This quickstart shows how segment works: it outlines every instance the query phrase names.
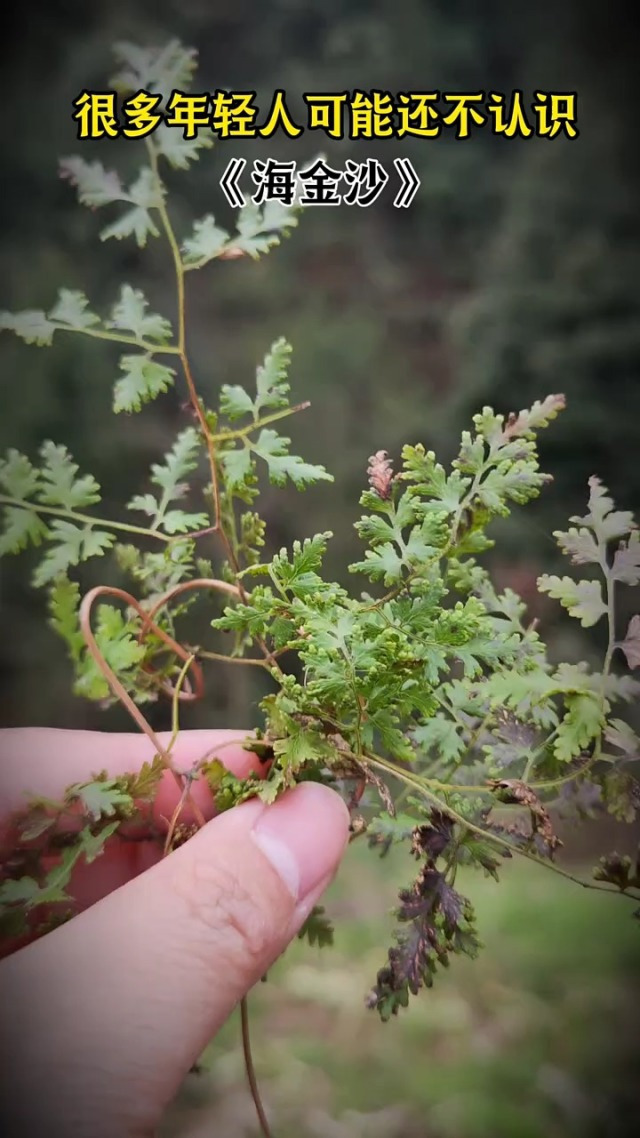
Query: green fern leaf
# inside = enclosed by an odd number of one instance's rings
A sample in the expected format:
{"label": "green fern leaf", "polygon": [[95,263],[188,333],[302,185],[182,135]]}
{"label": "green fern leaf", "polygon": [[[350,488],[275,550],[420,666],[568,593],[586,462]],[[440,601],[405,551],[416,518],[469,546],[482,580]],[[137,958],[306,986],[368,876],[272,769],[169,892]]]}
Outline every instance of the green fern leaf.
{"label": "green fern leaf", "polygon": [[7,507],[4,512],[3,521],[3,529],[0,535],[0,556],[17,553],[31,545],[38,546],[46,538],[48,531],[47,527],[37,514],[28,508],[16,507]]}
{"label": "green fern leaf", "polygon": [[[137,627],[113,606],[103,604],[98,606],[97,610],[94,634],[101,653],[109,665],[124,682],[131,680],[145,654],[145,647],[138,642]],[[111,697],[111,691],[102,673],[98,668],[92,656],[85,652],[82,663],[77,670],[77,677],[74,689],[77,694],[92,700],[103,700]]]}
{"label": "green fern leaf", "polygon": [[588,514],[584,517],[572,517],[570,521],[592,529],[600,543],[605,545],[612,539],[626,536],[636,528],[632,513],[627,511],[615,511],[613,501],[609,495],[606,488],[596,476],[589,478],[590,492]]}
{"label": "green fern leaf", "polygon": [[70,580],[65,576],[60,576],[53,582],[49,596],[50,625],[67,644],[72,661],[76,664],[80,661],[85,644],[79,621],[80,589],[78,583]]}
{"label": "green fern leaf", "polygon": [[290,388],[287,376],[292,350],[291,346],[284,338],[280,338],[273,344],[262,365],[257,369],[256,380],[257,396],[254,407],[254,414],[258,419],[263,411],[274,411],[288,406],[288,396]]}
{"label": "green fern leaf", "polygon": [[60,175],[76,188],[80,203],[93,209],[115,202],[126,200],[126,194],[119,176],[115,171],[108,170],[98,161],[88,162],[79,157],[73,156],[60,160],[59,167]]}
{"label": "green fern leaf", "polygon": [[572,617],[579,620],[583,627],[590,627],[596,624],[607,611],[607,607],[603,600],[601,584],[596,580],[588,580],[576,581],[568,577],[561,577],[544,574],[538,578],[538,589],[542,592],[548,593],[552,598],[557,599]]}
{"label": "green fern leaf", "polygon": [[237,233],[231,240],[232,249],[257,259],[279,245],[282,237],[288,234],[289,230],[298,224],[295,207],[287,207],[276,201],[265,204],[262,209],[251,202],[238,211]]}
{"label": "green fern leaf", "polygon": [[83,292],[76,290],[60,289],[57,303],[49,314],[49,320],[59,325],[63,325],[75,330],[84,330],[100,323],[100,318],[88,309],[89,301]]}
{"label": "green fern leaf", "polygon": [[144,90],[159,93],[166,97],[175,89],[184,91],[190,86],[197,64],[197,52],[193,49],[184,47],[178,39],[174,39],[162,47],[143,47],[124,41],[116,43],[112,50],[119,68],[109,81],[109,87],[123,94]]}
{"label": "green fern leaf", "polygon": [[161,194],[158,183],[152,170],[146,167],[141,170],[137,180],[132,184],[123,200],[133,202],[133,208],[127,211],[117,220],[103,229],[99,235],[102,241],[112,238],[120,240],[134,235],[139,247],[144,247],[149,236],[159,236],[160,231],[150,213],[150,209],[158,209],[162,203]]}
{"label": "green fern leaf", "polygon": [[298,457],[289,454],[288,449],[291,440],[277,434],[277,432],[269,428],[263,428],[252,448],[267,464],[270,481],[276,485],[284,485],[289,478],[298,489],[321,480],[333,482],[333,476],[329,474],[323,466],[310,464]]}
{"label": "green fern leaf", "polygon": [[186,139],[173,127],[160,122],[153,135],[153,143],[158,154],[162,155],[174,170],[184,170],[189,168],[191,164],[199,159],[201,150],[210,149],[213,145],[213,139],[205,134],[198,134],[195,138]]}
{"label": "green fern leaf", "polygon": [[35,570],[33,582],[36,587],[47,585],[70,568],[94,556],[101,555],[113,545],[115,539],[113,534],[94,529],[90,524],[82,527],[63,519],[56,518],[49,528],[48,537],[53,543]]}
{"label": "green fern leaf", "polygon": [[18,313],[11,313],[6,311],[0,312],[0,330],[8,330],[13,332],[26,343],[41,346],[47,346],[51,345],[56,326],[48,319],[43,311],[29,310]]}
{"label": "green fern leaf", "polygon": [[127,191],[116,173],[105,169],[100,162],[88,162],[78,157],[70,157],[60,161],[60,174],[76,188],[80,203],[95,208],[118,202],[130,203],[133,207],[100,233],[101,241],[110,238],[122,239],[134,235],[139,246],[143,248],[149,236],[159,236],[159,230],[151,216],[150,209],[156,209],[162,204],[161,191],[157,180],[150,167],[144,167]]}
{"label": "green fern leaf", "polygon": [[182,431],[177,437],[163,464],[153,464],[151,468],[151,480],[161,491],[157,499],[152,493],[135,496],[128,504],[129,509],[142,511],[152,518],[152,528],[161,529],[170,534],[184,533],[206,527],[208,523],[207,514],[200,512],[190,512],[174,509],[168,510],[169,505],[183,498],[190,488],[184,479],[197,468],[200,443],[199,435],[195,428],[189,427]]}
{"label": "green fern leaf", "polygon": [[194,222],[192,235],[185,239],[182,246],[184,264],[190,266],[204,264],[216,257],[227,248],[229,240],[229,234],[223,229],[217,226],[212,215],[207,215],[202,219]]}
{"label": "green fern leaf", "polygon": [[28,458],[13,448],[7,452],[6,459],[0,460],[0,483],[10,496],[23,500],[33,497],[40,484],[40,473],[34,467]]}
{"label": "green fern leaf", "polygon": [[170,323],[163,316],[145,312],[149,304],[141,290],[135,289],[128,285],[122,285],[120,297],[113,309],[111,319],[108,323],[108,327],[132,333],[139,340],[150,340],[165,344],[171,339],[172,331]]}
{"label": "green fern leaf", "polygon": [[57,445],[50,441],[45,441],[40,448],[40,454],[43,460],[38,497],[41,502],[71,510],[85,507],[100,501],[100,486],[92,475],[77,477],[79,469],[64,445]]}
{"label": "green fern leaf", "polygon": [[165,392],[174,384],[175,370],[154,360],[147,354],[121,356],[119,365],[124,374],[116,383],[114,390],[113,409],[115,413],[140,411],[143,404],[150,402],[160,394]]}

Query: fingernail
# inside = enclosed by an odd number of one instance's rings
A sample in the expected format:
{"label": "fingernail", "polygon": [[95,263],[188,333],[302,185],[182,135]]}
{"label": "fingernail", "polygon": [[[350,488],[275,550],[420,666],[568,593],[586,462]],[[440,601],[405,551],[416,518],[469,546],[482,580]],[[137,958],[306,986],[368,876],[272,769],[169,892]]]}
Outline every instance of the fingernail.
{"label": "fingernail", "polygon": [[347,808],[336,792],[320,784],[308,782],[299,785],[261,813],[251,833],[253,839],[279,875],[296,902],[302,901],[322,882],[329,879],[335,871],[347,843],[349,819]]}

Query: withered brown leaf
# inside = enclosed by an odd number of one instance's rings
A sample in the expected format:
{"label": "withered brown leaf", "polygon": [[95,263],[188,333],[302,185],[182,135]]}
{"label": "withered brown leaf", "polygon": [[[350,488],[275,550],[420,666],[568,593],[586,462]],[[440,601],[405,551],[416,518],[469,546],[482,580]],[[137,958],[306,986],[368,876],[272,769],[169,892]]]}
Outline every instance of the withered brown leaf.
{"label": "withered brown leaf", "polygon": [[530,812],[533,835],[539,835],[543,840],[550,855],[562,844],[555,832],[548,812],[536,794],[526,783],[516,779],[489,780],[488,785],[502,803],[509,804],[518,804],[526,807]]}

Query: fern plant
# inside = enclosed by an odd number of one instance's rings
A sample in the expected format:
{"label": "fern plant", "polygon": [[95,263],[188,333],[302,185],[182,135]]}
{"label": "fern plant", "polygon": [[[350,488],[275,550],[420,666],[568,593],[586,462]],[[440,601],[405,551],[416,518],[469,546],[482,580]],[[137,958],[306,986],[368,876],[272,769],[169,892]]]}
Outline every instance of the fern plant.
{"label": "fern plant", "polygon": [[[151,741],[153,758],[138,773],[115,778],[99,772],[86,784],[70,786],[60,802],[33,798],[15,820],[21,843],[4,858],[0,913],[4,936],[37,935],[74,913],[68,882],[78,859],[93,860],[125,821],[146,816],[164,770],[172,770],[186,804],[194,775],[206,777],[218,812],[256,795],[268,803],[301,779],[316,779],[342,789],[352,814],[352,836],[383,857],[393,843],[404,843],[417,863],[414,880],[400,889],[396,933],[367,999],[386,1021],[458,954],[475,955],[479,948],[473,903],[455,887],[458,866],[474,866],[497,879],[504,860],[518,855],[571,878],[555,859],[560,844],[552,820],[552,806],[570,790],[577,807],[586,793],[617,818],[632,821],[640,794],[632,771],[640,742],[621,711],[638,693],[638,683],[617,665],[640,666],[640,615],[621,633],[616,616],[617,590],[640,582],[640,539],[631,513],[618,510],[596,476],[589,480],[587,512],[554,538],[574,569],[564,577],[543,575],[537,585],[586,628],[607,621],[607,645],[599,672],[583,664],[551,664],[539,634],[513,590],[497,591],[480,559],[493,543],[486,531],[493,520],[534,499],[550,479],[538,466],[537,437],[564,408],[564,396],[554,394],[507,418],[486,406],[475,416],[448,471],[422,446],[405,446],[395,465],[383,449],[370,456],[355,526],[365,548],[362,559],[349,567],[355,582],[352,591],[324,578],[321,564],[331,533],[321,533],[273,553],[258,509],[259,477],[301,489],[332,475],[295,454],[281,424],[304,407],[290,402],[290,345],[282,338],[270,347],[251,387],[222,385],[216,408],[204,403],[191,367],[186,338],[188,278],[215,259],[264,256],[297,224],[299,209],[272,203],[241,208],[231,235],[210,216],[195,221],[190,234],[176,235],[167,203],[166,171],[187,169],[210,143],[204,134],[189,140],[163,125],[145,140],[146,160],[130,187],[104,165],[77,157],[62,160],[61,171],[86,207],[114,212],[100,239],[168,241],[174,266],[176,305],[171,318],[152,312],[141,290],[124,283],[108,314],[98,314],[84,293],[62,288],[49,311],[2,312],[0,327],[41,348],[70,333],[121,345],[112,411],[132,415],[179,383],[185,386],[189,418],[116,519],[99,515],[100,487],[90,474],[81,473],[65,446],[46,440],[35,457],[10,450],[0,464],[1,554],[39,547],[33,586],[48,592],[51,623],[67,645],[77,694],[104,704],[120,701]],[[182,705],[203,695],[205,669],[230,663],[264,670],[272,689],[260,703],[264,726],[245,743],[264,761],[263,775],[239,779],[205,754],[187,778],[173,769],[171,752],[180,727]],[[118,45],[119,72],[109,83],[125,99],[142,90],[163,96],[189,87],[196,55],[174,41],[160,51]],[[614,853],[603,857],[589,885],[640,899],[640,866]],[[196,646],[182,643],[179,622],[198,590],[212,596],[211,636]],[[131,589],[104,584],[81,596],[76,567],[95,558],[114,558]],[[144,705],[163,697],[172,701],[173,739],[164,747],[144,715]],[[324,910],[317,908],[300,933],[314,943],[331,943],[332,929]],[[188,836],[178,810],[157,839],[167,854]],[[204,466],[207,472],[204,500],[195,500],[190,480]],[[72,834],[62,823],[71,810],[83,820]]]}

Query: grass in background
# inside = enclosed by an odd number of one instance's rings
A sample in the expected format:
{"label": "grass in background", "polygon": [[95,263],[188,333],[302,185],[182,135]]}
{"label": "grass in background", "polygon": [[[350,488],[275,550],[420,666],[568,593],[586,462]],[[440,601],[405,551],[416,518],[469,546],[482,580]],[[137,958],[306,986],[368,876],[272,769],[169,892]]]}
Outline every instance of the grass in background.
{"label": "grass in background", "polygon": [[[588,891],[527,863],[506,864],[500,884],[472,872],[455,883],[475,901],[484,949],[476,962],[454,957],[451,969],[437,977],[435,988],[414,1000],[409,1009],[385,1026],[364,1004],[389,942],[395,886],[404,876],[410,882],[413,864],[404,852],[380,861],[356,844],[324,901],[337,926],[334,948],[319,950],[296,942],[250,998],[254,1056],[263,1095],[277,1138],[575,1138],[625,1138],[636,1131],[640,1110],[637,1015],[640,983],[640,931],[625,900]],[[206,1051],[203,1073],[190,1076],[167,1122],[165,1136],[246,1138],[257,1133],[250,1097],[245,1087],[238,1022],[234,1018]]]}

